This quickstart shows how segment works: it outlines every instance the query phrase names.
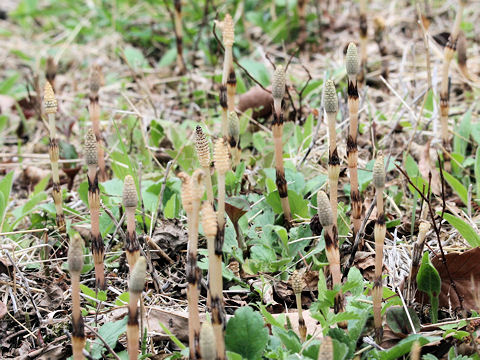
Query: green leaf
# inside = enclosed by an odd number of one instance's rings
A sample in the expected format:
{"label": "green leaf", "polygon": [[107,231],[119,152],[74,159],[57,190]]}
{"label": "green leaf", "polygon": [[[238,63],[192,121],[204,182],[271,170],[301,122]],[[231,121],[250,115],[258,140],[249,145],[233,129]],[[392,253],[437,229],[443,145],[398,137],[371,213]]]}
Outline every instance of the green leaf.
{"label": "green leaf", "polygon": [[11,172],[4,176],[4,177],[0,182],[0,231],[2,231],[2,226],[6,211],[6,207],[7,207],[12,185],[13,177],[14,172],[12,170]]}
{"label": "green leaf", "polygon": [[159,324],[164,332],[168,335],[173,342],[182,350],[185,350],[186,348],[180,340],[161,322],[159,322]]}
{"label": "green leaf", "polygon": [[[406,313],[404,307],[398,306],[394,306],[387,309],[386,314],[386,319],[387,323],[393,332],[398,333],[405,334],[409,334],[413,332],[411,327],[410,322]],[[420,331],[420,321],[415,311],[411,308],[407,308],[408,310],[408,314],[412,322],[416,332]]]}
{"label": "green leaf", "polygon": [[229,320],[226,328],[225,341],[227,350],[240,354],[244,358],[251,360],[255,360],[260,358],[268,342],[268,331],[264,326],[264,321],[260,314],[254,311],[251,307],[246,306],[239,309],[235,312],[234,317]]}
{"label": "green leaf", "polygon": [[439,273],[430,261],[428,252],[425,252],[422,259],[422,262],[417,275],[417,286],[419,290],[424,292],[428,294],[430,299],[431,305],[431,319],[432,323],[437,322],[438,316],[438,301],[439,293],[441,289],[441,279]]}
{"label": "green leaf", "polygon": [[466,188],[456,179],[451,175],[448,173],[444,172],[443,174],[445,179],[457,194],[465,205],[468,206],[468,193]]}
{"label": "green leaf", "polygon": [[480,145],[477,149],[475,157],[475,163],[474,167],[475,179],[477,187],[476,192],[477,198],[480,198]]}
{"label": "green leaf", "polygon": [[380,351],[375,349],[370,354],[374,359],[383,360],[393,360],[401,358],[404,355],[410,352],[412,346],[417,340],[422,347],[427,344],[432,342],[441,340],[441,337],[424,336],[420,334],[413,334],[402,340],[398,344],[391,348],[387,350]]}
{"label": "green leaf", "polygon": [[448,213],[444,213],[443,218],[449,222],[453,227],[455,227],[468,243],[474,248],[480,246],[480,235],[467,223],[458,217]]}
{"label": "green leaf", "polygon": [[[107,322],[98,330],[99,334],[111,348],[115,348],[119,336],[125,332],[128,319],[126,315],[123,319],[113,322]],[[102,353],[106,350],[103,343],[100,339],[96,339],[92,346],[91,350],[91,354],[94,359],[98,359],[102,358]]]}
{"label": "green leaf", "polygon": [[453,151],[465,157],[469,139],[471,132],[471,118],[472,114],[470,109],[464,115],[459,125],[456,129],[456,133],[453,140]]}

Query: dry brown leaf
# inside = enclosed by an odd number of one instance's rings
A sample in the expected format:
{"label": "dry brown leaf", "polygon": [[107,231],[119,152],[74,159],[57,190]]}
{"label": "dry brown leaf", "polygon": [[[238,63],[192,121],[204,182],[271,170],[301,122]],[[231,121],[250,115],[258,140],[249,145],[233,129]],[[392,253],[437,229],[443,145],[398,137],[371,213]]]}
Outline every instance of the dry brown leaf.
{"label": "dry brown leaf", "polygon": [[[302,313],[307,329],[307,333],[310,335],[314,335],[318,338],[322,338],[322,330],[320,325],[316,319],[311,316],[310,310],[303,310]],[[282,316],[288,317],[292,326],[293,331],[298,332],[298,312],[288,312],[290,313],[272,314],[272,316],[276,319]]]}
{"label": "dry brown leaf", "polygon": [[[445,255],[447,264],[450,274],[456,285],[458,292],[463,298],[463,305],[465,310],[480,310],[479,298],[480,288],[480,248],[478,247],[462,253],[450,253]],[[442,280],[441,291],[439,297],[439,306],[448,308],[451,303],[452,310],[459,306],[459,302],[455,292],[450,283],[445,267],[438,258],[432,258],[432,263],[438,271]]]}
{"label": "dry brown leaf", "polygon": [[272,112],[273,102],[272,94],[264,90],[260,86],[256,86],[249,89],[246,93],[239,95],[238,109],[240,112],[244,112],[249,109],[253,109],[252,118],[255,119],[261,118],[265,118],[269,117]]}
{"label": "dry brown leaf", "polygon": [[434,194],[439,195],[441,192],[441,187],[440,176],[437,170],[434,165],[434,161],[432,161],[430,154],[430,140],[423,146],[422,146],[419,152],[419,158],[418,167],[421,174],[424,179],[428,181],[428,176],[430,172],[432,174],[431,185],[431,189]]}

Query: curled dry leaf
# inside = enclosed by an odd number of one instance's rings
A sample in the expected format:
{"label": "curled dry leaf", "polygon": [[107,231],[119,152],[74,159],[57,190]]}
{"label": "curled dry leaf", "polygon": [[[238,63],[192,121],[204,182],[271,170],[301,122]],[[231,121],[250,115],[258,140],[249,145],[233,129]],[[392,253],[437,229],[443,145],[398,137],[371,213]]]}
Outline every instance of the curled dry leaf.
{"label": "curled dry leaf", "polygon": [[430,148],[430,139],[426,144],[419,149],[419,161],[418,165],[420,173],[425,180],[428,180],[428,176],[431,171],[432,176],[431,183],[431,189],[434,194],[439,195],[441,192],[441,188],[440,175],[434,165],[435,159],[431,159]]}
{"label": "curled dry leaf", "polygon": [[4,303],[0,301],[0,319],[1,319],[6,315],[7,311],[7,307]]}
{"label": "curled dry leaf", "polygon": [[[253,109],[252,118],[254,119],[263,118],[267,118],[271,115],[273,106],[273,101],[272,94],[264,90],[259,86],[255,86],[250,89],[245,93],[239,96],[238,110],[241,112],[245,112],[249,109]],[[271,86],[266,89],[271,90]]]}

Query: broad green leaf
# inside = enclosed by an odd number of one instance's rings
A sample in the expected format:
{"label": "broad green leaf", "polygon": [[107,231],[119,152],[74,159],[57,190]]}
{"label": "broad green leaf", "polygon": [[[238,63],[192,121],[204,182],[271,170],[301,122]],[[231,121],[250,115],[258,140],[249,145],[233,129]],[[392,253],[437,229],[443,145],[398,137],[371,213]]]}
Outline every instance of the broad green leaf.
{"label": "broad green leaf", "polygon": [[380,351],[376,349],[369,353],[373,359],[382,360],[393,360],[401,358],[404,355],[409,353],[413,344],[418,341],[421,347],[427,344],[432,342],[441,340],[441,337],[426,336],[419,334],[413,334],[402,340],[398,344],[391,348],[387,350]]}
{"label": "broad green leaf", "polygon": [[[98,330],[99,334],[111,348],[115,348],[119,336],[125,332],[128,319],[126,315],[123,319],[113,322],[107,322]],[[106,349],[103,342],[99,339],[96,339],[92,346],[90,353],[94,359],[98,359],[102,358],[102,354]]]}
{"label": "broad green leaf", "polygon": [[468,192],[466,188],[455,178],[451,175],[449,173],[443,172],[444,178],[457,194],[465,205],[468,206]]}
{"label": "broad green leaf", "polygon": [[232,351],[240,355],[244,358],[251,360],[255,360],[260,358],[268,342],[268,330],[264,327],[264,323],[263,319],[259,313],[254,311],[251,307],[246,306],[240,308],[235,312],[234,317],[229,320],[227,324],[225,336],[225,342],[227,350]]}
{"label": "broad green leaf", "polygon": [[[387,309],[386,314],[386,319],[387,323],[393,332],[407,335],[413,332],[410,322],[403,306],[394,306]],[[415,331],[419,333],[420,327],[420,321],[414,309],[407,307],[409,316],[412,321]]]}
{"label": "broad green leaf", "polygon": [[419,290],[427,293],[431,293],[435,296],[438,296],[441,288],[441,279],[439,273],[430,261],[428,252],[425,252],[423,255],[420,267],[417,276],[417,285]]}
{"label": "broad green leaf", "polygon": [[455,227],[464,238],[472,247],[476,247],[480,246],[480,235],[467,223],[458,217],[448,213],[444,213],[443,218],[449,222],[453,227]]}

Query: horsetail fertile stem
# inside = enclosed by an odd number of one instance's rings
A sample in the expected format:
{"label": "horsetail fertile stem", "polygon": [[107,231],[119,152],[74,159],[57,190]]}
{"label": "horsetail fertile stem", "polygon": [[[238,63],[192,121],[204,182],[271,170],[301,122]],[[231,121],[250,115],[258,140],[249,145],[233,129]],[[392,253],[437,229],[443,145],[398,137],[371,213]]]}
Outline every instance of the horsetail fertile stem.
{"label": "horsetail fertile stem", "polygon": [[412,261],[407,290],[407,294],[406,299],[409,304],[413,299],[414,291],[416,282],[416,278],[418,271],[422,255],[426,237],[426,235],[430,228],[430,222],[422,221],[419,226],[419,230],[416,243],[414,244],[412,256]]}
{"label": "horsetail fertile stem", "polygon": [[84,264],[83,253],[83,240],[78,236],[74,236],[70,243],[68,253],[68,265],[71,278],[72,314],[72,342],[73,360],[84,360],[83,350],[85,343],[84,325],[80,307],[80,275]]}
{"label": "horsetail fertile stem", "polygon": [[386,231],[383,194],[385,187],[385,172],[383,155],[379,153],[374,164],[373,173],[373,182],[376,194],[377,218],[374,229],[375,247],[375,280],[372,292],[374,317],[375,333],[376,340],[379,344],[383,336],[382,320],[381,313],[382,291],[382,279],[383,257],[384,242]]}
{"label": "horsetail fertile stem", "polygon": [[228,170],[230,170],[231,164],[229,155],[229,151],[224,138],[219,138],[215,144],[214,153],[214,164],[217,171],[218,193],[217,217],[218,227],[217,237],[221,238],[221,242],[223,247],[223,243],[225,220],[225,176]]}
{"label": "horsetail fertile stem", "polygon": [[214,331],[211,323],[208,320],[203,323],[201,327],[200,338],[200,347],[201,355],[203,360],[214,360],[218,359],[217,354],[215,343],[216,339],[215,338]]}
{"label": "horsetail fertile stem", "polygon": [[52,196],[54,201],[56,212],[56,224],[60,233],[66,236],[66,229],[65,218],[63,210],[62,197],[61,189],[59,179],[59,168],[58,164],[59,156],[59,147],[56,132],[56,126],[55,117],[58,107],[54,92],[51,84],[47,81],[44,88],[44,100],[45,112],[48,116],[49,136],[49,155],[51,163],[53,188],[52,189]]}
{"label": "horsetail fertile stem", "polygon": [[283,160],[283,144],[282,140],[283,136],[283,128],[284,116],[282,106],[282,101],[285,95],[286,75],[283,66],[279,65],[275,70],[272,83],[272,94],[274,105],[272,129],[274,144],[276,175],[276,183],[279,194],[284,215],[287,226],[290,226],[292,218],[291,214],[290,205],[288,199],[288,191]]}
{"label": "horsetail fertile stem", "polygon": [[[449,103],[449,67],[455,51],[458,37],[462,20],[463,10],[465,3],[463,0],[458,0],[458,7],[455,21],[450,35],[444,49],[444,56],[442,70],[442,75],[440,91],[440,104],[441,126],[441,133],[443,145],[447,153],[450,149],[450,143],[448,127]],[[446,162],[445,166],[449,166]]]}
{"label": "horsetail fertile stem", "polygon": [[357,145],[358,123],[358,117],[359,99],[357,83],[357,77],[359,70],[359,63],[357,49],[355,43],[350,43],[347,49],[346,60],[346,68],[348,79],[348,105],[350,122],[349,133],[347,141],[347,157],[350,176],[350,181],[351,215],[351,220],[353,224],[353,239],[355,239],[356,235],[360,229],[361,221],[362,203],[359,190],[358,177],[358,149]]}
{"label": "horsetail fertile stem", "polygon": [[213,205],[214,201],[213,189],[211,177],[210,167],[211,163],[210,148],[209,143],[205,135],[202,130],[201,126],[196,126],[195,139],[195,145],[198,159],[202,169],[205,174],[205,181],[207,196],[208,201]]}
{"label": "horsetail fertile stem", "polygon": [[299,26],[297,43],[300,51],[304,51],[307,38],[306,13],[306,7],[308,0],[301,0],[297,1],[297,8],[298,22]]}
{"label": "horsetail fertile stem", "polygon": [[122,200],[125,211],[127,225],[126,242],[125,246],[127,261],[129,266],[131,272],[140,255],[140,247],[136,235],[136,226],[135,213],[138,201],[138,197],[134,180],[132,176],[127,175],[124,180],[124,185],[123,189]]}
{"label": "horsetail fertile stem", "polygon": [[221,28],[224,48],[224,60],[222,78],[222,83],[220,89],[220,104],[222,107],[222,136],[227,137],[228,135],[228,111],[234,111],[235,107],[236,77],[233,65],[233,55],[234,33],[234,25],[232,17],[227,13],[223,21],[219,23],[219,27]]}
{"label": "horsetail fertile stem", "polygon": [[[330,201],[328,197],[324,191],[318,191],[317,196],[318,218],[323,228],[324,234],[326,253],[329,264],[330,272],[332,276],[332,283],[333,287],[338,284],[341,285],[340,257],[339,250],[336,226],[334,226],[334,219]],[[343,311],[343,296],[340,290],[335,299],[335,312],[337,313]]]}
{"label": "horsetail fertile stem", "polygon": [[191,178],[185,173],[181,173],[177,176],[182,180],[182,203],[187,214],[189,241],[188,239],[187,262],[187,270],[186,268],[188,287],[187,291],[189,314],[189,335],[190,359],[196,359],[200,358],[199,340],[200,332],[200,324],[198,304],[199,302],[199,293],[198,289],[200,281],[201,272],[197,265],[198,229],[199,214],[201,198],[203,195],[203,184],[204,172],[201,170],[196,170]]}
{"label": "horsetail fertile stem", "polygon": [[235,111],[229,111],[228,116],[228,141],[232,158],[232,165],[235,166],[239,164],[240,158],[240,138],[239,119]]}
{"label": "horsetail fertile stem", "polygon": [[338,154],[336,140],[336,118],[338,110],[338,100],[334,82],[328,79],[325,85],[324,104],[328,125],[329,145],[329,152],[328,173],[330,196],[330,200],[333,217],[333,222],[335,229],[337,226],[337,203],[338,181],[340,169],[340,160]]}
{"label": "horsetail fertile stem", "polygon": [[298,313],[298,322],[300,338],[301,342],[305,342],[307,333],[307,328],[303,317],[302,310],[302,306],[301,295],[304,286],[302,274],[298,271],[295,271],[290,278],[292,287],[295,295]]}
{"label": "horsetail fertile stem", "polygon": [[[213,331],[215,339],[217,359],[225,359],[224,331],[225,319],[223,301],[222,252],[222,245],[217,240],[217,218],[214,210],[212,206],[209,202],[204,202],[202,208],[202,224],[205,235],[207,238],[207,242],[209,262],[209,289],[210,293]],[[205,360],[205,356],[202,349],[202,355]]]}
{"label": "horsetail fertile stem", "polygon": [[91,244],[95,270],[96,284],[96,288],[105,289],[104,260],[104,245],[99,226],[100,204],[100,199],[98,182],[97,163],[97,144],[95,135],[92,129],[89,129],[85,138],[85,161],[89,171],[87,172],[89,188],[88,189],[88,198],[91,220]]}
{"label": "horsetail fertile stem", "polygon": [[91,70],[89,80],[89,85],[90,89],[89,98],[90,101],[89,106],[89,113],[97,143],[97,151],[99,171],[99,178],[100,182],[106,181],[107,179],[105,164],[103,143],[100,130],[100,115],[99,96],[99,92],[101,85],[101,70],[99,65],[94,65]]}
{"label": "horsetail fertile stem", "polygon": [[181,0],[174,0],[174,20],[176,40],[177,54],[177,62],[178,72],[181,76],[186,73],[186,69],[185,62],[183,56],[183,39],[182,16],[182,5]]}
{"label": "horsetail fertile stem", "polygon": [[128,309],[127,336],[127,346],[129,358],[131,360],[137,360],[139,352],[139,332],[138,309],[138,301],[141,300],[141,295],[145,285],[146,271],[146,261],[144,257],[139,257],[132,270],[129,282],[129,291],[130,295]]}
{"label": "horsetail fertile stem", "polygon": [[365,76],[367,59],[367,36],[368,32],[367,17],[367,0],[359,0],[359,24],[360,46],[360,71],[358,74],[358,83],[363,84],[365,80]]}

